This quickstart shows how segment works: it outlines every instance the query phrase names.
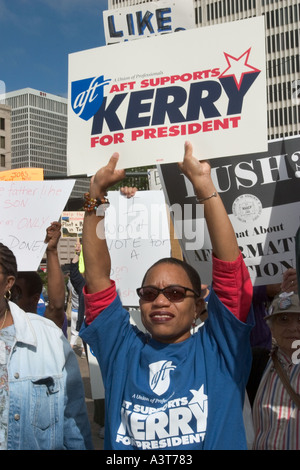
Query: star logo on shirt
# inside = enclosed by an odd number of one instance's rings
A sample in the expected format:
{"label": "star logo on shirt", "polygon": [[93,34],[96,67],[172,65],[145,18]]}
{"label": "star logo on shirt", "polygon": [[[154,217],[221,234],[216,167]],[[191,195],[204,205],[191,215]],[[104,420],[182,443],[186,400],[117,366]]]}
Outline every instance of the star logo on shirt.
{"label": "star logo on shirt", "polygon": [[237,58],[225,52],[224,53],[228,66],[225,70],[219,77],[220,78],[232,76],[236,83],[238,89],[239,89],[243,80],[243,76],[249,73],[260,72],[260,70],[248,64],[249,56],[251,51],[251,47],[241,55],[241,56]]}
{"label": "star logo on shirt", "polygon": [[203,412],[204,412],[204,402],[207,401],[208,397],[204,392],[204,385],[203,385],[198,389],[200,390],[194,390],[192,389],[189,391],[193,394],[193,398],[189,401],[189,405],[196,403],[199,404],[200,407]]}

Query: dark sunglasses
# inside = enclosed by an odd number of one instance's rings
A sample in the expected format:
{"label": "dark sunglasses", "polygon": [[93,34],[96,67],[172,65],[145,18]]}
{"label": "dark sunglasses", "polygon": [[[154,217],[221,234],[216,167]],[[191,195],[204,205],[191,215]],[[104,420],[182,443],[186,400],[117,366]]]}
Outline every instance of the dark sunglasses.
{"label": "dark sunglasses", "polygon": [[141,300],[148,302],[154,301],[158,296],[161,292],[170,302],[181,302],[187,297],[186,293],[189,291],[195,295],[193,296],[199,297],[200,295],[193,290],[189,288],[178,285],[171,285],[162,289],[152,286],[146,286],[136,289],[136,291]]}

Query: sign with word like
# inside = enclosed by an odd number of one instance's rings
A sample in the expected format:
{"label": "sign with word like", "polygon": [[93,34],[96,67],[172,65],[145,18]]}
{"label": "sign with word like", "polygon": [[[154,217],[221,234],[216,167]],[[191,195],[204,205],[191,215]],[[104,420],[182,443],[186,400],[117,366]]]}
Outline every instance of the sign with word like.
{"label": "sign with word like", "polygon": [[69,175],[82,174],[92,174],[106,164],[112,153],[120,152],[119,168],[128,168],[181,161],[183,156],[184,143],[186,139],[191,140],[199,157],[212,158],[267,150],[267,119],[265,65],[265,33],[263,17],[254,18],[158,36],[141,41],[130,41],[71,54],[69,60],[68,168]]}
{"label": "sign with word like", "polygon": [[46,235],[46,229],[53,221],[58,221],[71,193],[75,182],[74,180],[55,181],[0,181],[0,242],[12,250],[16,258],[19,271],[36,271],[38,268],[47,246],[44,242]]}
{"label": "sign with word like", "polygon": [[128,41],[134,39],[139,39],[147,37],[152,37],[161,34],[171,33],[193,28],[195,27],[195,16],[193,0],[184,0],[184,3],[180,0],[163,0],[161,1],[155,1],[144,4],[134,5],[117,9],[107,10],[103,11],[103,19],[106,44],[111,44],[123,41]]}
{"label": "sign with word like", "polygon": [[[210,160],[213,182],[224,204],[235,231],[238,243],[254,285],[264,285],[282,282],[282,275],[285,270],[291,267],[295,268],[295,236],[300,224],[300,136],[279,140],[270,141],[268,151],[260,153],[229,158],[214,159]],[[193,187],[187,178],[181,174],[177,164],[159,165],[159,172],[166,199],[170,209],[185,258],[198,270],[204,283],[211,283],[212,249],[206,225],[203,218],[197,221],[197,209],[204,204],[197,204]],[[194,231],[194,236],[187,232],[181,222],[191,213],[190,217],[200,228]]]}

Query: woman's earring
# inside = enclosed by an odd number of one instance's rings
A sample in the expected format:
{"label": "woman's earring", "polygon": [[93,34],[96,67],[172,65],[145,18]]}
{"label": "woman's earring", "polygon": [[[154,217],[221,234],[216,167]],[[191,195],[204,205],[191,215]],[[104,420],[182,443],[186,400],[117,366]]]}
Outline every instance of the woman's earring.
{"label": "woman's earring", "polygon": [[4,298],[8,301],[11,299],[11,291],[9,290],[4,294]]}

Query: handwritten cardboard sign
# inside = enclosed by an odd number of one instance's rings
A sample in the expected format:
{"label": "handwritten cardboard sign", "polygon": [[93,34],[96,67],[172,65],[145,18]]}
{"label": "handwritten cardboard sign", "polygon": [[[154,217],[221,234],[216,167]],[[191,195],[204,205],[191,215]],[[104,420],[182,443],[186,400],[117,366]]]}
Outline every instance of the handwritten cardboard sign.
{"label": "handwritten cardboard sign", "polygon": [[46,234],[46,228],[54,221],[58,221],[73,188],[75,180],[55,181],[48,181],[0,181],[0,242],[12,250],[16,257],[19,271],[33,271],[37,270],[46,248],[46,244],[44,242]]}
{"label": "handwritten cardboard sign", "polygon": [[0,172],[0,181],[40,181],[44,179],[44,172],[42,168],[20,168],[16,169]]}
{"label": "handwritten cardboard sign", "polygon": [[116,151],[120,153],[119,168],[127,168],[181,161],[185,139],[191,140],[199,157],[212,158],[267,150],[267,117],[265,65],[265,33],[263,16],[158,36],[139,41],[130,41],[71,54],[69,58],[68,169],[69,174],[92,174],[106,164],[112,153]]}
{"label": "handwritten cardboard sign", "polygon": [[128,199],[114,191],[107,194],[110,201],[110,207],[106,210],[105,221],[107,243],[111,258],[111,278],[115,280],[123,305],[128,306],[139,306],[136,288],[140,286],[146,270],[160,258],[169,257],[171,249],[169,228],[164,195],[162,191],[138,191],[133,198]]}

